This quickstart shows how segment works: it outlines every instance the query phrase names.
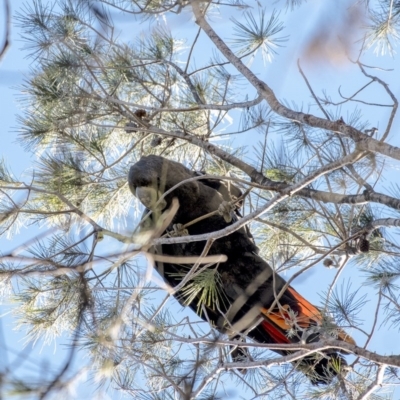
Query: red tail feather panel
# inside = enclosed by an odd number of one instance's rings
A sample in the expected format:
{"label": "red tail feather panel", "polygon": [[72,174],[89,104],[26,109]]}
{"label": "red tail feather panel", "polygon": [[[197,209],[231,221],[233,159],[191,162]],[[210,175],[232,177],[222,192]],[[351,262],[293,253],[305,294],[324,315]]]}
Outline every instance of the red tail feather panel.
{"label": "red tail feather panel", "polygon": [[272,339],[274,343],[291,343],[287,336],[283,333],[277,328],[271,322],[267,320],[266,320],[261,323],[262,326],[271,338]]}
{"label": "red tail feather panel", "polygon": [[298,321],[297,321],[300,326],[304,328],[310,326],[310,320],[315,321],[322,321],[322,316],[319,310],[309,302],[296,291],[292,287],[288,287],[287,291],[296,299],[298,307],[301,310],[298,316]]}
{"label": "red tail feather panel", "polygon": [[[295,308],[297,313],[296,320],[297,325],[303,328],[307,328],[311,325],[321,325],[323,318],[321,312],[313,305],[309,302],[296,291],[292,287],[288,287],[285,294],[285,300],[281,300],[279,307],[275,307],[273,310],[264,308],[261,309],[261,313],[265,319],[261,324],[267,333],[275,343],[291,343],[290,339],[286,336],[287,331],[292,328],[288,311],[291,308],[289,304],[285,304],[286,301],[297,304]],[[339,339],[355,345],[355,341],[346,332],[339,328],[337,334]]]}

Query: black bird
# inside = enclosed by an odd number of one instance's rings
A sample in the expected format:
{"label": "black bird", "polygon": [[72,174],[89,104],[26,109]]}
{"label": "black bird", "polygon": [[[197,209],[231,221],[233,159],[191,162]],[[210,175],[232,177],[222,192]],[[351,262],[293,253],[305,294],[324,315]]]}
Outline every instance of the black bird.
{"label": "black bird", "polygon": [[[204,291],[211,289],[205,287],[184,291],[188,288],[193,289],[190,279],[175,295],[180,302],[191,307],[199,316],[208,321],[219,331],[234,337],[245,332],[249,338],[261,343],[290,344],[305,340],[307,343],[319,341],[324,319],[320,311],[289,285],[281,297],[275,301],[277,295],[287,282],[273,270],[268,263],[257,254],[258,250],[250,233],[245,226],[234,232],[214,241],[207,254],[212,255],[227,255],[227,260],[204,269],[204,264],[200,265],[197,270],[212,271],[216,289],[208,294]],[[190,170],[181,164],[156,155],[151,155],[142,158],[130,168],[128,181],[130,189],[146,208],[145,215],[151,210],[150,217],[142,222],[142,229],[154,229],[162,214],[171,207],[174,198],[179,201],[179,207],[168,226],[162,228],[162,233],[171,236],[204,234],[220,230],[229,226],[241,217],[234,203],[242,194],[239,188],[229,182],[225,183],[217,179],[202,179],[185,182],[163,197],[163,194],[181,182],[191,178],[199,177],[199,173]],[[317,384],[330,382],[346,363],[342,355],[332,349],[321,354],[309,356],[297,362],[297,366],[308,375],[312,383]],[[161,254],[175,257],[184,256],[200,256],[205,248],[206,241],[187,241],[189,242],[164,245],[154,250]],[[173,287],[179,285],[189,268],[174,261],[173,263],[157,262],[155,266],[166,282]],[[337,338],[348,343],[355,344],[354,340],[340,328],[335,327]],[[242,357],[246,353],[243,351],[235,354]],[[281,354],[288,354],[288,351],[276,351]]]}

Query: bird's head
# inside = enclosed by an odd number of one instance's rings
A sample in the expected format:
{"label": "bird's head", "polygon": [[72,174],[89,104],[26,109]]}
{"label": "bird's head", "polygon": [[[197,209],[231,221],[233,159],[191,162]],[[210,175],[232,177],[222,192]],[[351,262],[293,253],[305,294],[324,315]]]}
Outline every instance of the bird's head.
{"label": "bird's head", "polygon": [[181,164],[164,158],[160,156],[152,155],[142,158],[130,168],[128,178],[130,190],[142,203],[146,207],[152,210],[157,210],[161,211],[167,208],[170,204],[173,197],[178,197],[180,202],[190,199],[192,200],[197,198],[199,190],[198,185],[196,181],[186,183],[181,185],[162,199],[163,194],[170,189],[181,182],[196,175],[195,173],[189,170]]}

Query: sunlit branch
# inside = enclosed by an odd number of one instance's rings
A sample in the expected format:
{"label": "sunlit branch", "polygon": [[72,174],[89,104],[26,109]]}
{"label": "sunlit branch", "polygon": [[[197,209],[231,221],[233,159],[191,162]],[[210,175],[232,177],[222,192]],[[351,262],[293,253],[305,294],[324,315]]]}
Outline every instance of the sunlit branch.
{"label": "sunlit branch", "polygon": [[221,52],[242,75],[252,84],[259,94],[263,95],[271,109],[281,116],[291,120],[300,122],[310,126],[323,129],[347,136],[354,140],[361,150],[367,150],[379,153],[395,159],[400,160],[400,148],[385,143],[372,138],[364,134],[355,128],[347,124],[341,119],[337,121],[331,121],[317,117],[313,115],[295,111],[288,108],[279,102],[274,93],[266,83],[262,81],[246,66],[242,62],[216,33],[206,20],[200,9],[199,4],[197,0],[191,0],[192,7],[197,23]]}

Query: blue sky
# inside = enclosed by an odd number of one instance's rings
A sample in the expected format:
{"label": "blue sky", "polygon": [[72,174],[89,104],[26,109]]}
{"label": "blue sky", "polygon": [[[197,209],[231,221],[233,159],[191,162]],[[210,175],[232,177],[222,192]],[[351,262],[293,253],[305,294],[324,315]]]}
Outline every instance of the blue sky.
{"label": "blue sky", "polygon": [[[296,31],[299,15],[291,16],[286,26],[291,37],[288,46],[278,51],[279,55],[272,63],[263,65],[259,58],[252,66],[258,73],[272,88],[280,99],[301,103],[306,107],[311,98],[304,83],[297,70],[296,59],[304,57],[304,46],[312,32],[312,28],[336,12],[335,9],[330,9],[326,2],[311,0],[302,8],[300,17],[302,24],[300,33]],[[0,116],[2,123],[0,153],[17,177],[23,176],[23,172],[32,169],[33,157],[16,142],[18,127],[16,116],[20,113],[21,99],[19,88],[30,67],[30,61],[26,59],[27,53],[21,49],[23,45],[19,28],[13,24],[11,34],[11,45],[0,65],[0,84],[1,98]],[[23,374],[35,373],[35,367],[49,363],[60,363],[67,353],[63,349],[63,337],[54,345],[44,347],[39,343],[33,348],[23,346],[23,332],[12,331],[12,318],[6,317],[1,320],[0,330],[9,352],[0,351],[9,361],[15,359],[16,354],[22,355],[26,363],[21,363]],[[321,95],[321,88],[325,89],[338,99],[337,90],[342,84],[342,92],[350,95],[367,81],[359,72],[357,67],[347,62],[339,64],[304,60],[303,68],[317,93]],[[316,304],[320,303],[320,296],[332,280],[336,271],[320,266],[305,274],[295,281],[294,286],[312,302]],[[384,326],[374,337],[369,348],[383,354],[400,354],[400,346],[397,329]],[[188,12],[167,19],[169,27],[179,35],[192,35],[193,22]],[[347,268],[341,277],[341,281],[351,281],[353,289],[360,287],[360,296],[365,292],[368,296],[371,290],[363,285],[364,279],[357,270]],[[365,108],[361,107],[367,115],[372,126],[381,127],[385,125],[389,111],[384,108]],[[382,57],[378,58],[372,53],[363,60],[367,64],[374,65],[384,68],[399,70],[399,58]],[[11,240],[0,239],[0,245],[3,253],[25,242],[31,235],[32,230],[25,229]],[[148,23],[134,25],[131,20],[120,19],[120,26],[125,29],[122,37],[133,40],[137,32],[148,30]],[[400,95],[400,81],[395,73],[374,71],[389,81],[393,92]],[[388,187],[391,181],[398,182],[398,164],[390,160],[393,171],[385,176],[384,186]],[[399,118],[396,119],[389,141],[392,144],[400,146]],[[389,102],[382,89],[375,87],[367,90],[366,95],[371,93],[376,101]],[[212,21],[222,33],[226,20],[216,16]],[[14,14],[24,2],[20,0],[12,0],[11,5]],[[255,144],[260,138],[255,135],[246,139],[246,144]],[[367,306],[360,315],[367,321],[371,321]],[[0,12],[0,22],[4,19],[3,8]],[[373,308],[375,299],[371,299]],[[0,310],[9,309],[3,306]],[[333,2],[335,7],[339,2]],[[251,151],[248,156],[251,160]]]}

